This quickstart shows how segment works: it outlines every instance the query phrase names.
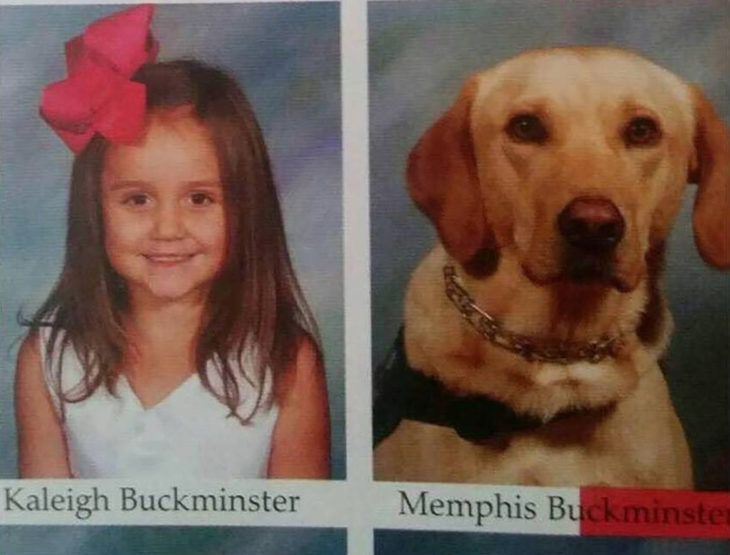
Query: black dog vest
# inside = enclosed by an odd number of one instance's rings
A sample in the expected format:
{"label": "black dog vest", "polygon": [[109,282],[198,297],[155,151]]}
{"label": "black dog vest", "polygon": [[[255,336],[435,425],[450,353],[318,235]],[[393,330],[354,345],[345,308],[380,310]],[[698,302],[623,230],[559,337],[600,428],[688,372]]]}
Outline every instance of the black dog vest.
{"label": "black dog vest", "polygon": [[[452,393],[436,379],[428,376],[410,366],[407,360],[404,345],[404,330],[402,326],[394,344],[385,360],[375,371],[373,386],[373,440],[374,446],[390,435],[397,427],[403,418],[453,428],[461,438],[476,442],[488,440],[502,434],[539,427],[545,423],[537,418],[519,414],[505,404],[485,395],[471,395],[463,396]],[[556,418],[568,413],[561,413]]]}

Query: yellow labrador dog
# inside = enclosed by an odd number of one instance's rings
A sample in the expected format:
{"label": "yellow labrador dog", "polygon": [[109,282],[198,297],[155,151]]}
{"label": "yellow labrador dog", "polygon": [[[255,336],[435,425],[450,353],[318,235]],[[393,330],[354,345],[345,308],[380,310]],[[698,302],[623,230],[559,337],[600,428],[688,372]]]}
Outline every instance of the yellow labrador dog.
{"label": "yellow labrador dog", "polygon": [[401,377],[396,379],[388,402],[402,402],[404,412],[375,451],[376,479],[568,486],[601,485],[692,488],[690,451],[658,363],[673,327],[658,284],[665,242],[688,181],[698,185],[694,210],[694,230],[698,251],[710,266],[730,267],[730,142],[727,129],[701,92],[666,70],[633,53],[617,49],[582,47],[529,51],[470,78],[449,110],[427,130],[409,156],[407,175],[411,197],[434,224],[441,240],[414,271],[406,294]]}

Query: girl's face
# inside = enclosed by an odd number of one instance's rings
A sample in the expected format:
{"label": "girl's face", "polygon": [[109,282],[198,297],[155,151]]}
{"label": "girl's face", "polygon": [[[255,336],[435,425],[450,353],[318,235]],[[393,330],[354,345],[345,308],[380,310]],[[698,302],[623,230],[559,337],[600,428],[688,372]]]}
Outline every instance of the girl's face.
{"label": "girl's face", "polygon": [[106,153],[101,185],[106,253],[111,265],[126,283],[131,303],[149,303],[184,300],[203,301],[224,260],[226,245],[226,233],[223,192],[215,149],[205,128],[187,112],[180,114],[169,112],[153,116],[142,140],[133,145],[110,145]]}

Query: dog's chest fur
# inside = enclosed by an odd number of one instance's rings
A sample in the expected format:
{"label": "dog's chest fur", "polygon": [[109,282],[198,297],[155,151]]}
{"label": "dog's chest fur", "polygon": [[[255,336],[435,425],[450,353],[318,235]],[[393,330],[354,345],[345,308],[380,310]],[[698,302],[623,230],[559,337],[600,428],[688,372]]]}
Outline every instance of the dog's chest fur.
{"label": "dog's chest fur", "polygon": [[[669,399],[658,371],[643,379],[641,387],[609,414],[581,415],[571,419],[548,424],[538,430],[524,432],[479,443],[463,440],[452,429],[406,420],[377,448],[375,462],[375,478],[399,481],[422,481],[563,486],[598,485],[649,486],[675,488],[690,488],[692,483],[688,450],[681,433],[681,427],[673,411],[667,410]],[[640,423],[636,420],[637,413],[644,416]]]}
{"label": "dog's chest fur", "polygon": [[[461,438],[451,429],[408,420],[404,420],[395,432],[378,447],[375,460],[375,478],[388,480],[565,486],[598,485],[649,486],[675,488],[690,488],[692,483],[688,450],[681,434],[681,428],[673,411],[667,411],[668,396],[664,395],[657,399],[654,394],[663,388],[658,372],[642,386],[643,391],[638,391],[610,414],[584,415],[568,420],[546,425],[540,430],[496,438],[482,443],[469,442]],[[635,415],[638,408],[646,417],[640,424],[636,422]],[[639,425],[642,432],[635,433]]]}

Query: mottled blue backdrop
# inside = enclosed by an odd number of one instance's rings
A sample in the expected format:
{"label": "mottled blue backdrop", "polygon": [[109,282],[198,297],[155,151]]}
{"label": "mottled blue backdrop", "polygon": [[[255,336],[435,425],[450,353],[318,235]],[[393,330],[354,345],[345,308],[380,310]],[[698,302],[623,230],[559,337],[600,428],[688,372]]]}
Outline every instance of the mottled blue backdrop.
{"label": "mottled blue backdrop", "polygon": [[[194,58],[228,69],[242,84],[256,112],[268,144],[283,207],[287,235],[296,270],[321,328],[327,369],[333,430],[333,476],[345,477],[343,330],[340,58],[339,51],[339,6],[335,2],[311,3],[199,5],[159,5],[152,28],[161,45],[159,59]],[[57,277],[63,255],[67,191],[72,155],[36,114],[41,86],[66,77],[62,43],[81,32],[91,21],[117,10],[120,6],[91,6],[29,6],[0,8],[0,323],[0,477],[16,477],[16,455],[12,395],[13,368],[18,341],[25,331],[15,323],[19,308],[28,315],[46,297]]]}
{"label": "mottled blue backdrop", "polygon": [[[437,239],[431,224],[414,208],[405,191],[404,167],[407,154],[422,133],[451,104],[466,76],[530,48],[552,45],[613,45],[633,49],[702,87],[727,123],[730,119],[730,3],[726,0],[634,0],[630,1],[512,0],[371,2],[369,8],[371,175],[371,239],[373,362],[381,362],[402,320],[402,299],[409,273]],[[728,488],[728,402],[730,278],[703,265],[692,241],[691,210],[694,187],[689,187],[683,209],[670,240],[665,284],[676,327],[668,357],[668,378],[673,398],[692,448],[698,487]]]}

